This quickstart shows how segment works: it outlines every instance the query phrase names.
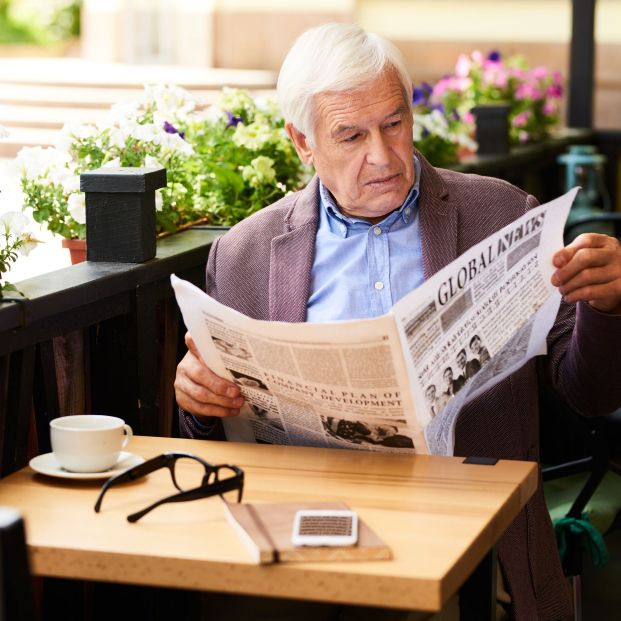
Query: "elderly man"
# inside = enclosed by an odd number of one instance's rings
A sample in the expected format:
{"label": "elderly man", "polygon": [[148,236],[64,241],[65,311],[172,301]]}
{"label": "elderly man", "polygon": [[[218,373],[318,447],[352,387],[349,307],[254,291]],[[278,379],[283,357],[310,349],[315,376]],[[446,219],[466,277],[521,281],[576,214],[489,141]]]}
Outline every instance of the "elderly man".
{"label": "elderly man", "polygon": [[[434,168],[412,147],[411,81],[401,56],[386,40],[351,25],[331,24],[307,31],[294,44],[282,66],[277,87],[288,132],[302,161],[313,166],[317,174],[306,187],[240,223],[213,245],[207,268],[207,291],[224,304],[255,318],[293,322],[373,317],[388,311],[394,303],[460,254],[537,204],[536,198],[503,181]],[[617,240],[599,234],[585,234],[555,254],[552,282],[565,298],[548,339],[548,355],[526,363],[520,370],[465,406],[456,429],[455,454],[538,460],[538,382],[546,382],[576,409],[587,415],[607,414],[621,404],[621,383],[612,364],[621,346],[621,253]],[[512,604],[511,616],[524,621],[563,619],[572,612],[560,565],[552,529],[540,489],[499,541],[499,562]],[[208,370],[188,336],[189,351],[179,366],[175,385],[182,433],[195,438],[221,438],[220,418],[237,415],[243,402],[237,386]]]}

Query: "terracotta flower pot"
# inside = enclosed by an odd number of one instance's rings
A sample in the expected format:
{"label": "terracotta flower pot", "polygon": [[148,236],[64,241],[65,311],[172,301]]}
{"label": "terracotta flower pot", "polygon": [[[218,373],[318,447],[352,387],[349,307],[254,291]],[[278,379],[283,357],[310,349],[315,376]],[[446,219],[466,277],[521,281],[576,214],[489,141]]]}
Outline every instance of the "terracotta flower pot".
{"label": "terracotta flower pot", "polygon": [[82,239],[62,239],[62,247],[69,249],[71,261],[72,264],[76,264],[82,262],[86,260],[86,240]]}

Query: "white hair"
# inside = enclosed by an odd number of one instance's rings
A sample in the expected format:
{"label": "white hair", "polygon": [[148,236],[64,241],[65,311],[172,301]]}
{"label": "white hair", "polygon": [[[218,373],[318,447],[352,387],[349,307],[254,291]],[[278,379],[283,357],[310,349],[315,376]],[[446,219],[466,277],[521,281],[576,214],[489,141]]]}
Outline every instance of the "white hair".
{"label": "white hair", "polygon": [[305,135],[312,145],[314,141],[314,118],[313,97],[320,93],[359,90],[377,78],[387,70],[394,70],[401,84],[405,101],[411,107],[412,82],[401,53],[393,44],[376,34],[367,32],[355,25],[342,23],[328,23],[305,31],[294,43],[282,64],[277,85],[278,98],[284,118]]}

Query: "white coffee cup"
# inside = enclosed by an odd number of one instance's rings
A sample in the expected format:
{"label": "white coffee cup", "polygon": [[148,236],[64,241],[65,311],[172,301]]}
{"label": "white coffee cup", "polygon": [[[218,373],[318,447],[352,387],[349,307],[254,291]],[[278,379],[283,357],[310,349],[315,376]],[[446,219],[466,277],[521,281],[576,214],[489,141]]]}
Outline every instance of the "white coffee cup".
{"label": "white coffee cup", "polygon": [[129,442],[133,435],[132,428],[117,416],[94,415],[74,415],[56,418],[50,422],[51,442],[53,455],[63,469],[73,472],[101,472],[109,469],[118,461],[120,452]]}

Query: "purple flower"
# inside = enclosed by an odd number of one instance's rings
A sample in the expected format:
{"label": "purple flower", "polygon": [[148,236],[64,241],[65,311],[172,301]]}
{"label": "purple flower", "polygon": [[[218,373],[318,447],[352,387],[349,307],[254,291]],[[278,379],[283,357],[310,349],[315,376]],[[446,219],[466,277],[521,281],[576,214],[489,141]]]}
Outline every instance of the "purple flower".
{"label": "purple flower", "polygon": [[501,53],[497,50],[491,50],[488,54],[487,59],[488,61],[495,62],[500,62],[501,58]]}
{"label": "purple flower", "polygon": [[238,117],[234,115],[229,111],[225,111],[226,114],[228,118],[228,122],[227,123],[226,128],[231,127],[236,127],[239,123],[243,121],[242,117]]}
{"label": "purple flower", "polygon": [[413,87],[412,96],[412,103],[415,105],[426,104],[427,100],[427,97],[422,88],[417,87]]}
{"label": "purple flower", "polygon": [[177,134],[183,139],[185,139],[185,134],[184,132],[179,130],[173,125],[167,121],[164,121],[163,128],[166,133],[173,134]]}
{"label": "purple flower", "polygon": [[427,82],[422,80],[421,85],[421,89],[428,95],[430,95],[433,91],[433,86]]}
{"label": "purple flower", "polygon": [[413,86],[412,97],[412,101],[413,105],[428,105],[429,101],[429,98],[433,91],[434,87],[426,81],[422,81],[420,87]]}

